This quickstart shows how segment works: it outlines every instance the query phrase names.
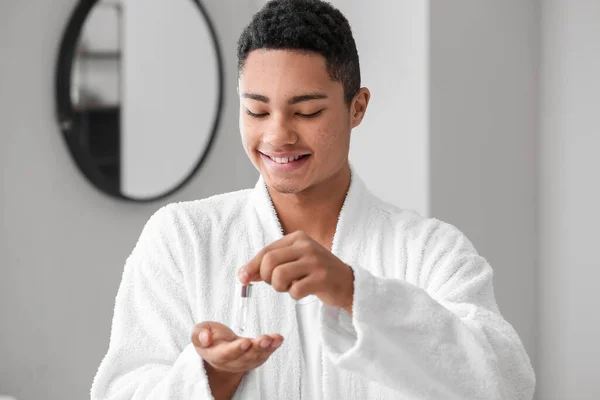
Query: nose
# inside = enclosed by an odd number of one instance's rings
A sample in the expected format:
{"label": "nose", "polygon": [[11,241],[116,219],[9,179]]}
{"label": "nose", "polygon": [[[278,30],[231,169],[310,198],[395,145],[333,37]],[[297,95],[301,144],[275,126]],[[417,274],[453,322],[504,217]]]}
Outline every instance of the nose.
{"label": "nose", "polygon": [[279,116],[273,115],[269,122],[265,127],[265,131],[263,137],[263,142],[269,145],[271,148],[276,149],[282,148],[289,145],[294,145],[298,140],[298,136],[293,127],[286,119],[284,116]]}

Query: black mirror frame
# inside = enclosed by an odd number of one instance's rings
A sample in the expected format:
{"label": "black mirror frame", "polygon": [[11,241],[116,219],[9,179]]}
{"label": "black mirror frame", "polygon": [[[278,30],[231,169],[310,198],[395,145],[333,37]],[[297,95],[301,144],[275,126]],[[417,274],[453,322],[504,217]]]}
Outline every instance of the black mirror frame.
{"label": "black mirror frame", "polygon": [[58,124],[70,153],[81,172],[90,183],[102,192],[114,198],[126,201],[144,203],[159,201],[171,195],[188,184],[206,160],[213,146],[220,123],[224,100],[224,68],[221,50],[213,23],[199,0],[185,0],[194,2],[207,24],[212,38],[217,60],[218,78],[218,96],[216,112],[210,136],[202,155],[188,176],[176,186],[163,194],[154,197],[138,199],[125,196],[102,174],[98,170],[91,159],[79,153],[76,144],[76,133],[73,128],[74,110],[70,95],[72,63],[78,39],[87,17],[98,0],[80,0],[70,17],[61,41],[55,73],[55,88],[56,116]]}

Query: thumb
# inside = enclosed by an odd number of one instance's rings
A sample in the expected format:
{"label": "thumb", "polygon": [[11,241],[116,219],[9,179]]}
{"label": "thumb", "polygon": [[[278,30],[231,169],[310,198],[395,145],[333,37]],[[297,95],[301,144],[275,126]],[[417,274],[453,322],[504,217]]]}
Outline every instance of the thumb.
{"label": "thumb", "polygon": [[210,347],[212,343],[213,339],[213,333],[210,324],[205,322],[205,323],[196,324],[192,332],[191,339],[192,343],[197,347],[203,348]]}
{"label": "thumb", "polygon": [[212,333],[210,330],[206,329],[202,329],[199,333],[198,338],[199,336],[200,343],[202,347],[208,347],[211,345],[212,339]]}
{"label": "thumb", "polygon": [[211,339],[213,343],[224,341],[228,342],[236,340],[239,336],[229,328],[229,327],[218,322],[208,322],[210,329],[211,335]]}

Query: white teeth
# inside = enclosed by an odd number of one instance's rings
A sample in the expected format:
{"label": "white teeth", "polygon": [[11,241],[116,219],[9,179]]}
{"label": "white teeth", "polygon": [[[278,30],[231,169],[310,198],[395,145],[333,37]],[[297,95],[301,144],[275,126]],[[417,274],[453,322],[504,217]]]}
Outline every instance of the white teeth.
{"label": "white teeth", "polygon": [[284,158],[278,157],[273,157],[269,156],[272,160],[280,164],[286,164],[290,162],[298,160],[301,156],[297,155],[299,156],[289,157],[282,157]]}

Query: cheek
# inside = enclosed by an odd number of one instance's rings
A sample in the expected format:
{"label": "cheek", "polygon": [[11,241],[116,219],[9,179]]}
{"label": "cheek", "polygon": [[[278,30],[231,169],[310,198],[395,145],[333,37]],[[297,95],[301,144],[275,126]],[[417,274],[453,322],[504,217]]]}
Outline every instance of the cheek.
{"label": "cheek", "polygon": [[258,138],[256,127],[251,123],[244,118],[240,118],[239,128],[243,145],[246,151],[250,152],[255,145]]}
{"label": "cheek", "polygon": [[344,134],[338,130],[326,131],[321,140],[321,146],[326,152],[327,161],[329,161],[333,163],[337,163],[340,159],[345,157],[347,153],[347,149],[346,138]]}
{"label": "cheek", "polygon": [[337,120],[333,121],[330,121],[319,130],[315,138],[318,144],[319,148],[323,149],[327,154],[326,157],[332,161],[336,160],[340,157],[344,157],[348,150],[349,142],[349,134],[347,130],[345,121]]}

